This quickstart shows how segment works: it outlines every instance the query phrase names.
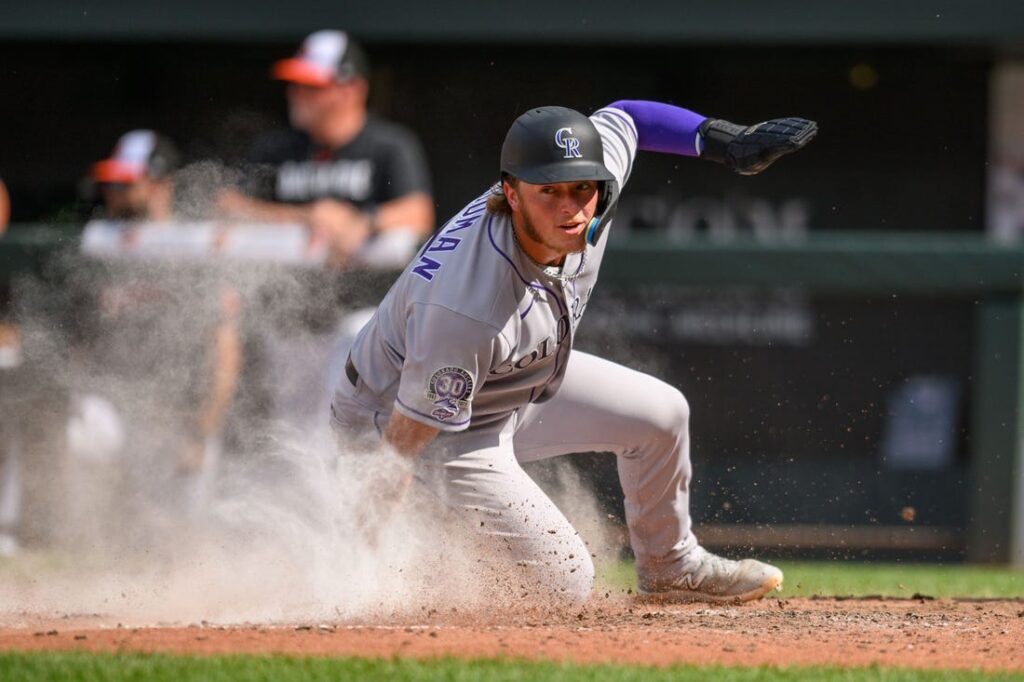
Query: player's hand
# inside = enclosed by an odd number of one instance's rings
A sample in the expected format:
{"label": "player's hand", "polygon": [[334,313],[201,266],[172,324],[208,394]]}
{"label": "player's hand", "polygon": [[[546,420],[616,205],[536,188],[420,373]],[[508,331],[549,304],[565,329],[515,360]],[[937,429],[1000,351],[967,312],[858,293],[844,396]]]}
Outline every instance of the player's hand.
{"label": "player's hand", "polygon": [[228,188],[218,194],[215,201],[215,205],[217,213],[222,216],[233,217],[239,215],[244,215],[249,208],[252,202],[247,197],[237,190],[232,188]]}
{"label": "player's hand", "polygon": [[309,215],[309,225],[314,243],[325,243],[328,249],[330,265],[345,266],[367,239],[371,233],[369,217],[350,203],[327,199],[316,201],[311,207]]}
{"label": "player's hand", "polygon": [[6,347],[13,348],[20,346],[20,335],[17,327],[0,321],[0,348]]}
{"label": "player's hand", "polygon": [[810,142],[817,134],[817,122],[795,117],[789,117],[765,121],[748,127],[718,119],[707,119],[701,124],[700,129],[704,147],[701,157],[725,165],[740,174],[749,175],[760,173],[783,155],[796,151]]}

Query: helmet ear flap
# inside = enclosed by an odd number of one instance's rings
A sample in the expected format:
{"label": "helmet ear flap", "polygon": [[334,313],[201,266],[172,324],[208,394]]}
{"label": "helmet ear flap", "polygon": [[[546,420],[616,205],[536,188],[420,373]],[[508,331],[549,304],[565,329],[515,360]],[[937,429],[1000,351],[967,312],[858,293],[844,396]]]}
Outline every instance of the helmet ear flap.
{"label": "helmet ear flap", "polygon": [[617,204],[617,183],[613,181],[601,181],[600,195],[595,214],[588,225],[585,233],[587,244],[595,246],[614,215]]}
{"label": "helmet ear flap", "polygon": [[599,181],[599,198],[596,209],[596,217],[598,217],[605,212],[610,202],[612,193],[609,181]]}

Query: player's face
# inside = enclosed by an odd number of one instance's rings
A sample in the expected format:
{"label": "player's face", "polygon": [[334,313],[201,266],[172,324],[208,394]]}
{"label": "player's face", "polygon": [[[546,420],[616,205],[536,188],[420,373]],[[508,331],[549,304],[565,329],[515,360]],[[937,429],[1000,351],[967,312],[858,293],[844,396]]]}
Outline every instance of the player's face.
{"label": "player's face", "polygon": [[291,125],[299,130],[308,130],[322,124],[333,108],[336,97],[335,86],[317,87],[302,84],[292,83],[286,87],[286,94]]}
{"label": "player's face", "polygon": [[114,219],[138,219],[147,217],[151,192],[150,182],[145,180],[127,184],[104,184],[99,187],[107,214]]}
{"label": "player's face", "polygon": [[586,244],[586,230],[595,213],[599,197],[597,182],[588,180],[571,182],[544,184],[517,183],[516,187],[507,186],[506,196],[513,211],[513,221],[525,234],[524,247],[529,255],[539,262],[549,264],[560,262],[567,254],[583,250]]}
{"label": "player's face", "polygon": [[346,110],[358,105],[358,95],[359,83],[354,79],[348,82],[336,83],[323,87],[317,87],[290,82],[286,89],[290,122],[293,127],[302,130],[309,131],[325,125],[337,112]]}

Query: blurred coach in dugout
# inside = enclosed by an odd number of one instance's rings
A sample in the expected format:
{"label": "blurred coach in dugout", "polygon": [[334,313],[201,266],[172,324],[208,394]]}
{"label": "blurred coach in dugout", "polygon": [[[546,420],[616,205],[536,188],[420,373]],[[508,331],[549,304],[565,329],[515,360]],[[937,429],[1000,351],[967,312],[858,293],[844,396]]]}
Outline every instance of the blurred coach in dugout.
{"label": "blurred coach in dugout", "polygon": [[[435,217],[428,169],[420,142],[411,130],[368,113],[369,64],[363,49],[347,34],[333,29],[314,32],[302,42],[295,56],[274,63],[271,76],[284,83],[291,128],[272,132],[254,142],[241,186],[222,194],[219,207],[226,216],[241,220],[306,225],[312,241],[327,245],[328,264],[336,268],[357,267],[398,270],[405,266],[432,231]],[[273,423],[293,426],[304,432],[323,425],[315,416],[325,412],[343,367],[328,358],[342,357],[355,334],[372,314],[374,308],[357,308],[367,300],[353,301],[348,287],[328,292],[337,283],[307,272],[308,297],[286,310],[271,310],[264,318],[276,320],[274,331],[263,336],[253,354],[264,378],[269,417]],[[318,368],[329,365],[326,379]]]}
{"label": "blurred coach in dugout", "polygon": [[410,130],[367,113],[369,65],[363,49],[344,32],[324,29],[308,36],[294,57],[275,63],[271,75],[285,83],[291,129],[278,131],[259,139],[250,152],[251,167],[240,191],[232,190],[221,196],[221,209],[231,217],[265,222],[300,223],[309,226],[313,238],[327,243],[332,264],[393,268],[403,267],[433,228],[434,212],[429,176],[421,145]]}

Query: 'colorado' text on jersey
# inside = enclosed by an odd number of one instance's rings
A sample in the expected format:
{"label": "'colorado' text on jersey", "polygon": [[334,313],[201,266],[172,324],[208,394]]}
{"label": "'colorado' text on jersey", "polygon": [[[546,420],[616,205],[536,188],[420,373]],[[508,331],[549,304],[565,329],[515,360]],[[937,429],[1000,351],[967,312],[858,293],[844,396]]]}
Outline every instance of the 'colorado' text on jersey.
{"label": "'colorado' text on jersey", "polygon": [[[593,291],[607,242],[607,229],[596,246],[587,245],[585,260],[579,252],[568,255],[561,271],[569,276],[583,270],[575,279],[552,276],[536,265],[516,244],[509,216],[489,213],[485,204],[494,186],[460,211],[427,243],[400,276],[354,343],[350,357],[366,388],[357,392],[357,399],[369,403],[366,407],[389,414],[393,407],[410,418],[442,430],[458,431],[506,419],[520,406],[549,399],[559,387],[579,321]],[[637,130],[629,115],[616,108],[603,108],[590,117],[602,138],[605,165],[623,188],[628,179],[637,150]]]}

